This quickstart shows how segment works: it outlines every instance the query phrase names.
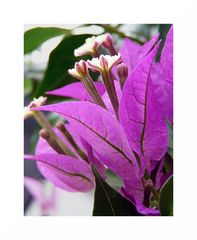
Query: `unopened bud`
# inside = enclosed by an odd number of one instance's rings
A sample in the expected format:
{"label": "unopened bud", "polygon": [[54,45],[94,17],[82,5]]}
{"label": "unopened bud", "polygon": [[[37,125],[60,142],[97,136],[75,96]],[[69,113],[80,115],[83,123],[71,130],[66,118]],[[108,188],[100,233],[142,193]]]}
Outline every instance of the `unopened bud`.
{"label": "unopened bud", "polygon": [[144,181],[144,188],[148,189],[152,189],[152,188],[154,185],[151,179],[148,179]]}
{"label": "unopened bud", "polygon": [[75,78],[76,78],[81,81],[84,80],[82,79],[88,75],[89,77],[88,69],[86,65],[86,62],[84,60],[80,60],[80,61],[75,63],[75,65],[73,69],[69,69],[68,72],[69,74]]}
{"label": "unopened bud", "polygon": [[79,149],[79,148],[74,140],[72,136],[67,129],[68,128],[66,128],[64,123],[60,121],[59,120],[56,124],[56,128],[61,132],[68,141],[75,149],[75,150],[78,149]]}
{"label": "unopened bud", "polygon": [[128,68],[126,64],[125,63],[121,63],[117,65],[117,72],[120,79],[120,84],[122,90],[124,85],[124,84],[128,76]]}
{"label": "unopened bud", "polygon": [[86,155],[80,148],[75,141],[72,136],[67,129],[64,123],[60,121],[58,121],[56,125],[56,127],[64,136],[67,140],[72,146],[79,155],[80,157],[81,155],[81,158],[88,162],[87,156]]}
{"label": "unopened bud", "polygon": [[86,90],[92,98],[94,101],[94,102],[103,107],[106,108],[106,107],[100,95],[97,90],[91,77],[90,77],[87,65],[87,63],[83,60],[80,61],[75,63],[75,67],[73,69],[69,69],[68,72],[70,75],[76,78],[82,82]]}
{"label": "unopened bud", "polygon": [[159,195],[154,185],[153,181],[149,178],[150,179],[144,179],[143,177],[142,182],[143,180],[144,190],[147,191],[147,190],[152,192],[152,193],[156,199],[157,200],[159,200]]}
{"label": "unopened bud", "polygon": [[99,71],[101,73],[105,87],[111,102],[114,109],[116,115],[118,120],[118,112],[119,102],[117,96],[117,95],[111,70],[115,65],[121,62],[121,55],[119,54],[117,55],[112,56],[108,55],[100,55],[100,57],[98,58],[94,58],[90,61],[89,59],[88,62],[88,67],[95,70]]}
{"label": "unopened bud", "polygon": [[39,136],[45,139],[46,140],[47,140],[51,137],[50,136],[49,132],[45,129],[41,129],[39,133]]}
{"label": "unopened bud", "polygon": [[111,55],[117,55],[118,54],[116,50],[114,45],[112,36],[110,34],[106,34],[105,40],[103,41],[102,45],[110,51]]}
{"label": "unopened bud", "polygon": [[56,152],[60,154],[64,154],[64,152],[55,141],[50,135],[50,133],[45,129],[41,129],[39,133],[39,136],[46,140],[49,145],[50,145],[52,149],[56,151]]}

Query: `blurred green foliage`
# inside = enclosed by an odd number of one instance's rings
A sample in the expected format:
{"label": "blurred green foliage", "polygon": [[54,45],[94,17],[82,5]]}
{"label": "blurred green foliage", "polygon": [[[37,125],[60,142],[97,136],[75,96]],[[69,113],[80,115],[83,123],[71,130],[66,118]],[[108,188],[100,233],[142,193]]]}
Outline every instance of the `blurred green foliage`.
{"label": "blurred green foliage", "polygon": [[54,50],[50,53],[47,69],[46,69],[44,77],[41,82],[35,93],[35,96],[39,96],[44,94],[45,91],[48,91],[65,85],[74,81],[73,77],[72,77],[68,74],[67,70],[74,67],[74,63],[79,60],[78,58],[74,57],[73,53],[75,49],[84,43],[85,39],[91,36],[91,35],[84,34],[82,35],[75,35],[77,36],[72,35],[66,36]]}
{"label": "blurred green foliage", "polygon": [[54,27],[44,27],[46,28],[40,27],[36,27],[25,32],[24,37],[24,53],[26,54],[31,52],[37,48],[43,43],[49,39],[60,35],[69,35],[70,33],[70,31],[66,29]]}
{"label": "blurred green foliage", "polygon": [[[63,36],[61,42],[53,49],[49,55],[49,58],[45,68],[41,70],[39,69],[34,69],[31,77],[25,75],[24,90],[25,88],[25,95],[30,94],[31,98],[33,97],[37,97],[44,94],[45,92],[62,86],[75,81],[73,78],[68,75],[67,70],[73,67],[75,62],[79,60],[78,58],[74,57],[74,49],[75,49],[84,43],[85,39],[92,35],[82,34],[74,35],[72,30],[64,28],[54,27],[36,27],[26,31],[24,35],[24,51],[25,55],[30,55],[34,50],[38,49],[48,40],[58,36]],[[160,36],[163,40],[162,42],[163,44],[168,30],[171,24],[143,24],[135,25],[136,30],[129,29],[134,25],[116,24],[82,24],[84,25],[79,25],[75,28],[79,29],[83,27],[88,27],[93,25],[98,26],[103,29],[103,33],[106,32],[113,34],[117,42],[123,38],[128,37],[133,40],[141,44],[145,41],[149,40],[155,32],[160,32]],[[37,78],[38,72],[43,77]],[[157,60],[160,56],[158,55]]]}
{"label": "blurred green foliage", "polygon": [[159,198],[160,198],[159,203],[160,201],[160,211],[162,216],[172,216],[173,214],[173,176],[171,176],[165,183],[162,187],[160,191]]}
{"label": "blurred green foliage", "polygon": [[135,216],[142,215],[137,212],[137,211],[134,205],[120,194],[120,193],[112,188],[109,184],[105,182],[93,166],[93,171],[95,176],[96,182],[96,186],[94,198],[93,216]]}

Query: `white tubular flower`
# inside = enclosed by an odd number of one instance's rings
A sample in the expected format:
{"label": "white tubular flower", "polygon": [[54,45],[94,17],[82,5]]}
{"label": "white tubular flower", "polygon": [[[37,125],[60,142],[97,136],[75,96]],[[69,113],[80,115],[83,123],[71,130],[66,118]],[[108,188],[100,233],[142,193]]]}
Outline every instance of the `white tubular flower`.
{"label": "white tubular flower", "polygon": [[68,72],[70,76],[71,74],[71,76],[80,80],[81,80],[81,75],[77,72],[76,68],[72,68],[74,69],[69,69]]}
{"label": "white tubular flower", "polygon": [[31,108],[38,107],[44,105],[46,103],[47,97],[40,96],[39,98],[34,98],[33,101],[31,101],[29,105],[25,107],[24,108],[24,118],[26,119],[33,115]]}
{"label": "white tubular flower", "polygon": [[107,39],[109,34],[103,34],[96,37],[97,44],[98,43],[100,45],[104,43]]}
{"label": "white tubular flower", "polygon": [[76,78],[81,81],[83,80],[84,76],[87,76],[88,75],[88,71],[86,63],[84,60],[80,60],[80,61],[75,63],[75,65],[73,69],[69,69],[68,72],[72,77]]}
{"label": "white tubular flower", "polygon": [[40,97],[32,99],[34,100],[30,102],[29,106],[30,108],[37,107],[44,105],[46,103],[47,97],[40,96]]}
{"label": "white tubular flower", "polygon": [[86,90],[92,98],[94,101],[94,102],[103,107],[106,108],[106,107],[101,97],[94,84],[94,82],[89,74],[88,67],[87,68],[87,63],[83,60],[80,61],[75,63],[75,65],[73,69],[69,69],[68,72],[70,75],[76,78],[82,82]]}
{"label": "white tubular flower", "polygon": [[115,65],[121,62],[121,57],[120,53],[117,55],[112,56],[108,55],[102,55],[98,58],[94,58],[91,60],[89,60],[87,61],[88,65],[89,68],[92,69],[96,70],[100,72],[106,71],[110,71],[114,65]]}
{"label": "white tubular flower", "polygon": [[94,56],[98,49],[102,44],[103,43],[106,41],[108,35],[106,34],[101,34],[103,35],[95,36],[91,37],[86,39],[84,44],[78,48],[74,50],[74,54],[76,57],[81,56],[88,54],[89,54]]}

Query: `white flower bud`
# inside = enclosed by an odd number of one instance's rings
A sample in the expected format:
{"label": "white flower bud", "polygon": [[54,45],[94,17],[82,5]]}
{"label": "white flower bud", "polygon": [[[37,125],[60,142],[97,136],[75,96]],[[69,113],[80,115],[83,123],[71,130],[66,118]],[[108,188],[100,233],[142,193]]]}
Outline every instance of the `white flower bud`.
{"label": "white flower bud", "polygon": [[86,54],[95,55],[95,54],[99,48],[102,44],[103,43],[105,42],[107,38],[107,34],[103,34],[98,36],[93,36],[89,38],[86,39],[84,44],[78,48],[74,50],[74,54],[76,57],[86,55]]}
{"label": "white flower bud", "polygon": [[84,76],[87,76],[89,74],[88,71],[86,62],[84,60],[80,60],[80,61],[75,63],[75,65],[73,69],[69,69],[68,72],[69,74],[75,78],[76,78],[81,81],[83,80]]}
{"label": "white flower bud", "polygon": [[120,63],[121,59],[121,57],[120,53],[117,55],[112,56],[108,55],[102,55],[98,58],[94,58],[91,60],[86,61],[88,62],[88,66],[89,68],[97,70],[101,72],[106,71],[110,71],[115,64]]}
{"label": "white flower bud", "polygon": [[31,101],[29,105],[25,107],[24,108],[24,118],[26,119],[31,116],[32,116],[32,112],[31,108],[38,107],[44,105],[46,103],[47,97],[40,96],[39,98],[34,98],[33,101]]}

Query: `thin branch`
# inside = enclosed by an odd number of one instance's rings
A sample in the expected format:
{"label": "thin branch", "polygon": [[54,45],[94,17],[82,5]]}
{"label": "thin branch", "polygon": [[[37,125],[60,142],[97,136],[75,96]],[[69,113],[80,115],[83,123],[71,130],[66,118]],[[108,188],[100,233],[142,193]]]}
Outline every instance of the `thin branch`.
{"label": "thin branch", "polygon": [[142,45],[143,43],[144,45],[144,42],[134,37],[128,36],[123,32],[119,30],[118,29],[118,28],[110,26],[112,25],[107,24],[95,24],[101,26],[105,29],[106,32],[114,33],[118,35],[119,37],[124,38],[129,38],[134,41]]}

